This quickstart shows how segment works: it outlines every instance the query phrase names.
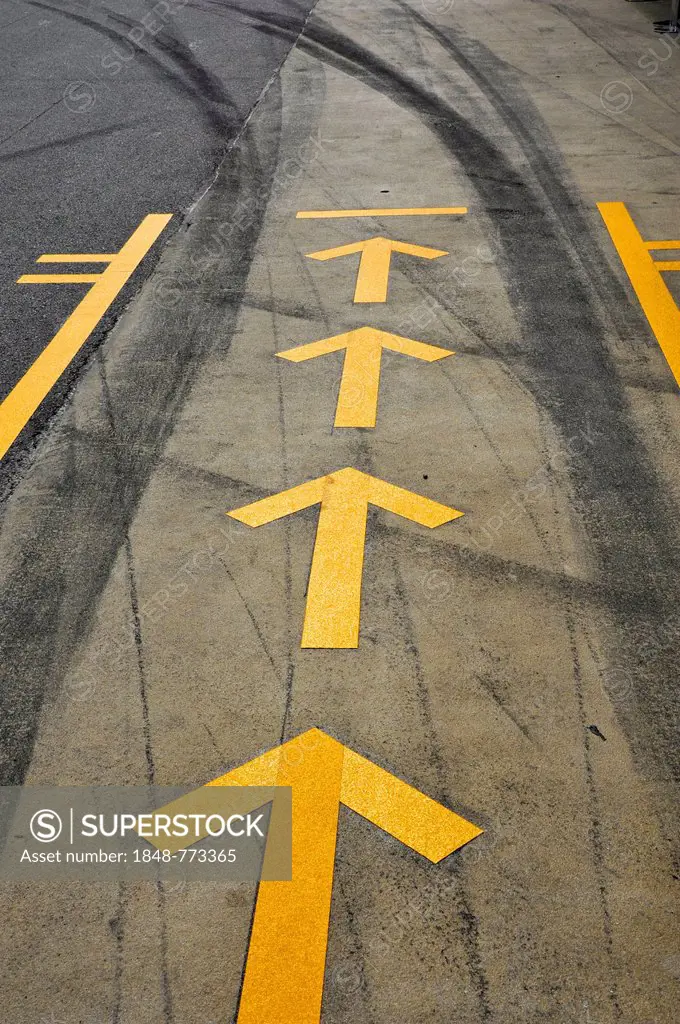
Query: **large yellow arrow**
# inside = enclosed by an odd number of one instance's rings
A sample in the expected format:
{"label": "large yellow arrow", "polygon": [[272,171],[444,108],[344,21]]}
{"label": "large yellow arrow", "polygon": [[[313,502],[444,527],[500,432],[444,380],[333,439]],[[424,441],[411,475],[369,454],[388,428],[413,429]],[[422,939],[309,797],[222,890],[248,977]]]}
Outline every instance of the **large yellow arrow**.
{"label": "large yellow arrow", "polygon": [[[435,864],[481,834],[482,830],[316,728],[311,730],[213,781],[209,786],[291,786],[293,804],[292,881],[262,881],[259,886],[237,1019],[238,1024],[317,1024],[320,1020],[340,803],[345,805]],[[183,801],[191,801],[192,793],[173,804],[173,814]]]}
{"label": "large yellow arrow", "polygon": [[342,378],[338,396],[335,420],[335,427],[374,427],[376,422],[381,368],[382,349],[386,348],[395,352],[429,362],[433,362],[455,354],[450,350],[416,341],[370,327],[364,327],[349,332],[281,352],[278,356],[293,362],[299,362],[345,349],[345,354]]}
{"label": "large yellow arrow", "polygon": [[420,257],[426,259],[435,259],[448,254],[448,251],[401,242],[380,236],[359,242],[306,254],[310,258],[323,261],[359,252],[361,256],[356,282],[354,303],[385,302],[387,298],[388,282],[392,251]]}
{"label": "large yellow arrow", "polygon": [[305,648],[358,648],[362,578],[367,512],[369,503],[430,528],[438,526],[462,516],[462,512],[386,482],[352,468],[345,468],[229,512],[230,516],[254,528],[321,503],[311,568],[301,646]]}

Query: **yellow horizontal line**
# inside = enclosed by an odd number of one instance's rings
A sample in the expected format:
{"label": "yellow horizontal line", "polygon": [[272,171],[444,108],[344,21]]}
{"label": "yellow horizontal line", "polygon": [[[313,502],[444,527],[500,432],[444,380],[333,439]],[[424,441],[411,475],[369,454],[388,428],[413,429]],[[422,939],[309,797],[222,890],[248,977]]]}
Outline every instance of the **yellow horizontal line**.
{"label": "yellow horizontal line", "polygon": [[380,216],[441,215],[462,215],[468,212],[467,207],[441,207],[437,208],[393,208],[319,211],[297,211],[296,219],[335,218]]}
{"label": "yellow horizontal line", "polygon": [[655,261],[654,264],[657,270],[662,271],[680,271],[680,261]]}
{"label": "yellow horizontal line", "polygon": [[645,242],[645,246],[648,250],[663,249],[680,249],[680,240],[659,240],[655,241],[651,241]]}
{"label": "yellow horizontal line", "polygon": [[117,254],[42,254],[35,262],[42,263],[97,262],[111,262]]}
{"label": "yellow horizontal line", "polygon": [[68,283],[77,284],[88,283],[95,283],[102,275],[96,272],[95,274],[51,274],[23,275],[16,281],[20,284],[45,284]]}

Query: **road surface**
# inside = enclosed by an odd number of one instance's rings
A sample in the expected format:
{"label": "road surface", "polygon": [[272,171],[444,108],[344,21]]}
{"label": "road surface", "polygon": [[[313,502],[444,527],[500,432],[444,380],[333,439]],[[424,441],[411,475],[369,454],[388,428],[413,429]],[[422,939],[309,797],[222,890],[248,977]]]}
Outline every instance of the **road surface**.
{"label": "road surface", "polygon": [[143,6],[8,4],[5,43],[14,32],[0,176],[5,203],[2,299],[3,384],[8,395],[88,289],[14,284],[41,253],[116,253],[147,214],[173,216],[7,455],[0,556],[3,572],[0,768],[5,786],[199,786],[222,777],[293,786],[292,882],[5,881],[2,891],[3,1019],[10,1024],[210,1024],[379,1024],[454,1020],[459,1024],[675,1024],[680,996],[678,921],[678,649],[680,592],[678,406],[680,223],[680,46],[652,32],[666,4],[578,3],[317,0],[316,6],[195,1],[172,13],[83,114],[72,113],[62,97],[89,96],[81,59],[143,14]]}

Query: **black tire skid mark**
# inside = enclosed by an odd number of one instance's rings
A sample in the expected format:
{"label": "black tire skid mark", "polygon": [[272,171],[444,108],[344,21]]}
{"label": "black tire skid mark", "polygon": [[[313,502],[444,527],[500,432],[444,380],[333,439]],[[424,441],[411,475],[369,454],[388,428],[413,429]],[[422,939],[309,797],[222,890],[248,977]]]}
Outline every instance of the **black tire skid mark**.
{"label": "black tire skid mark", "polygon": [[[601,577],[610,594],[609,614],[615,629],[618,658],[642,670],[636,681],[636,698],[629,709],[617,706],[636,754],[658,778],[680,781],[680,745],[677,741],[678,696],[670,683],[674,676],[672,651],[652,650],[657,664],[644,666],[637,653],[651,631],[652,637],[680,600],[680,562],[676,544],[675,511],[664,490],[635,427],[627,399],[608,350],[602,318],[606,314],[625,338],[641,319],[590,236],[590,228],[581,207],[534,144],[531,149],[540,188],[525,179],[491,140],[461,117],[455,109],[314,16],[299,43],[302,48],[418,114],[467,172],[494,227],[510,298],[522,329],[524,364],[516,364],[539,407],[547,412],[558,434],[567,442],[589,431],[594,442],[568,462],[575,504],[597,553]],[[643,590],[645,613],[635,615],[633,592]],[[548,133],[536,113],[535,128],[545,138]],[[485,71],[490,71],[490,56],[485,53]],[[466,68],[475,65],[462,55]],[[523,126],[522,137],[532,144]],[[564,204],[558,216],[554,206]]]}
{"label": "black tire skid mark", "polygon": [[[167,21],[161,30],[153,34],[149,34],[149,41],[172,60],[184,74],[197,94],[211,103],[237,110],[219,77],[197,59],[187,40],[172,21]],[[128,31],[122,34],[122,38],[128,38],[129,31],[136,27],[142,27],[137,20],[112,11],[109,16],[110,20],[125,27]]]}
{"label": "black tire skid mark", "polygon": [[[615,699],[613,708],[625,727],[638,762],[660,780],[677,784],[680,774],[678,751],[679,696],[673,684],[678,646],[678,625],[674,625],[668,642],[668,624],[680,596],[675,522],[677,515],[673,493],[667,494],[654,470],[642,439],[638,438],[625,398],[625,379],[609,361],[605,341],[599,358],[605,383],[612,389],[612,415],[624,414],[628,436],[617,482],[622,502],[630,503],[638,514],[618,523],[623,510],[610,493],[607,512],[592,525],[587,516],[588,503],[598,502],[597,481],[589,492],[579,491],[579,473],[590,456],[569,463],[587,532],[595,540],[603,581],[612,594],[608,609],[615,636],[610,641],[610,655],[617,671],[633,682],[634,695],[629,704]],[[401,0],[395,0],[439,40],[483,91],[524,151],[549,205],[556,223],[560,225],[577,260],[577,268],[586,272],[585,283],[597,295],[600,316],[613,327],[622,346],[646,348],[652,335],[647,322],[608,267],[592,231],[580,198],[568,184],[568,171],[544,121],[522,86],[517,73],[478,42],[457,44]],[[576,427],[574,408],[560,408],[559,397],[547,411],[566,439]],[[619,527],[618,543],[624,556],[612,567],[606,556],[608,545],[602,535],[610,523]],[[572,608],[586,637],[591,635],[591,622],[583,609]],[[663,806],[658,808],[667,837],[675,835],[675,823],[668,818]],[[601,464],[607,460],[607,437],[593,452]],[[637,461],[627,462],[632,448],[636,449]],[[677,394],[677,387],[668,375],[669,389]],[[639,599],[631,601],[633,587]],[[632,520],[636,529],[628,532]],[[587,417],[591,423],[592,404]]]}
{"label": "black tire skid mark", "polygon": [[[564,183],[567,173],[557,148],[552,143],[549,153],[545,144],[549,137],[548,128],[522,88],[517,73],[477,41],[469,45],[467,57],[460,46],[454,46],[448,37],[401,0],[394,0],[435,36],[487,96],[525,150],[539,184],[583,265],[581,279],[584,286],[595,287],[602,300],[602,314],[610,320],[620,337],[632,344],[641,335],[650,335],[646,319],[629,299],[629,294],[605,263],[600,248],[593,239],[591,224],[579,200]],[[361,74],[362,66],[356,59],[348,58],[349,65],[342,64],[342,58],[347,56],[348,47],[356,46],[348,38],[335,33],[337,45],[331,53],[337,67],[356,77]],[[286,31],[285,19],[268,20],[260,11],[259,24],[263,31],[278,34]],[[487,69],[503,70],[503,83],[493,87],[489,75],[484,75],[474,57],[475,53],[484,60]],[[314,26],[321,23],[316,15],[301,38],[301,48],[309,40],[314,41]],[[489,176],[488,171],[471,174],[471,179],[481,181],[488,177],[499,184],[505,180],[504,174]],[[490,208],[499,216],[518,212],[500,204]],[[230,8],[256,16],[256,11],[231,3]],[[380,64],[388,75],[395,71],[371,54],[374,63]],[[408,88],[421,88],[408,79]],[[512,103],[505,98],[512,94]],[[370,52],[362,49],[364,56]]]}
{"label": "black tire skid mark", "polygon": [[[455,301],[448,300],[448,295],[441,295],[438,287],[432,284],[429,268],[424,268],[414,261],[404,261],[400,269],[403,276],[415,283],[424,294],[436,299],[440,306],[460,319],[460,313],[455,307]],[[553,566],[562,565],[565,559],[561,540],[558,536],[551,539],[549,530],[542,528],[539,520],[531,505],[526,504],[523,511],[534,528],[537,540]],[[452,379],[450,384],[457,393],[457,399],[462,401],[496,457],[505,475],[517,493],[523,483],[515,476],[511,467],[475,412],[463,395],[459,391]],[[507,351],[503,354],[501,346],[477,332],[477,337],[496,361],[497,366],[513,384],[531,400],[534,400],[523,379],[515,373],[507,363]],[[405,18],[412,40],[412,45],[417,46],[421,62],[425,59],[421,36],[416,26],[420,25],[429,28],[424,18],[417,15]],[[396,1],[408,15],[412,12],[408,4]],[[432,84],[432,75],[426,72],[426,81],[429,88]],[[549,463],[549,456],[544,446],[544,463]],[[481,116],[484,101],[477,103]],[[548,419],[543,412],[541,422]],[[550,479],[554,490],[554,481]],[[586,630],[586,623],[581,625]]]}
{"label": "black tire skid mark", "polygon": [[[506,162],[480,164],[499,168],[492,181],[476,173],[474,156],[484,147],[474,135],[465,160],[450,143],[440,102],[422,104],[422,89],[337,33],[329,33],[315,18],[300,46],[410,108],[416,108],[478,183],[502,242],[514,300],[529,338],[538,340],[529,350],[527,385],[565,440],[577,436],[583,425],[581,390],[586,383],[586,429],[592,428],[591,412],[596,411],[596,452],[579,455],[569,463],[578,506],[588,532],[595,538],[611,621],[616,625],[616,643],[626,657],[634,657],[638,640],[672,608],[675,585],[673,512],[636,433],[621,385],[607,351],[602,319],[612,320],[621,338],[646,333],[640,318],[592,240],[591,230],[578,199],[574,199],[544,152],[519,119],[512,134],[531,151],[532,170],[537,169],[538,194],[513,173]],[[644,691],[649,678],[638,677],[638,697],[629,709],[616,709],[626,725],[638,760],[647,761],[651,752],[656,777],[678,776],[674,697],[665,680],[672,679],[673,662],[667,657],[654,674],[655,692],[649,697]],[[551,283],[525,266],[537,224],[541,228],[542,263],[554,271],[564,265],[569,279],[562,283],[560,309],[568,311],[564,330],[545,306]],[[581,373],[573,375],[565,356],[570,350],[574,330]],[[549,334],[541,323],[544,315],[558,344],[557,376],[551,366],[553,355]],[[533,218],[528,230],[511,221],[528,208]],[[641,577],[644,581],[644,613],[634,614],[641,597],[634,591]],[[547,138],[542,120],[533,110],[530,122]],[[640,725],[640,693],[645,697],[645,721]],[[588,522],[588,512],[595,502],[604,505]],[[661,593],[656,594],[661,572],[668,566]],[[615,990],[611,991],[615,1015],[621,1012]],[[498,199],[495,189],[507,188],[508,178],[512,190]],[[397,77],[402,93],[396,96],[390,79]],[[531,289],[523,285],[522,276],[528,268]],[[618,527],[613,538],[606,533],[610,523]],[[517,123],[512,105],[501,104]],[[468,71],[477,71],[473,62],[466,60]],[[484,94],[496,92],[485,82]],[[661,720],[665,735],[656,733]],[[498,108],[498,93],[491,100]],[[381,75],[373,77],[377,64]],[[348,62],[347,49],[354,50]],[[508,196],[520,202],[507,203]]]}
{"label": "black tire skid mark", "polygon": [[524,152],[547,203],[578,258],[584,284],[596,290],[602,306],[601,313],[608,317],[621,338],[633,339],[649,332],[646,320],[630,302],[626,291],[604,262],[601,250],[592,235],[592,223],[579,197],[567,183],[569,175],[566,166],[543,118],[524,90],[518,73],[477,40],[460,40],[454,43],[449,37],[402,0],[394,0],[429,32],[461,67],[486,97]]}
{"label": "black tire skid mark", "polygon": [[32,156],[36,154],[83,143],[94,138],[104,138],[119,132],[126,131],[143,123],[141,118],[135,118],[125,122],[117,123],[104,128],[87,131],[68,136],[62,139],[55,140],[19,150],[0,155],[0,164]]}

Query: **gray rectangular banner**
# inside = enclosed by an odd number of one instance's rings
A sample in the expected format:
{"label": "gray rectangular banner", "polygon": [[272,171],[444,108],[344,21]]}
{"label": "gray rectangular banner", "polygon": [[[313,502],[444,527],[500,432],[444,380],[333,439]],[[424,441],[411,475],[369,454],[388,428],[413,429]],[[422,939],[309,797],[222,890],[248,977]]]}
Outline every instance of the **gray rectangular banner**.
{"label": "gray rectangular banner", "polygon": [[177,787],[0,787],[0,881],[60,880],[77,879],[101,882],[111,879],[186,879],[234,882],[249,880],[290,880],[292,865],[292,804],[290,787],[204,786],[193,790]]}

